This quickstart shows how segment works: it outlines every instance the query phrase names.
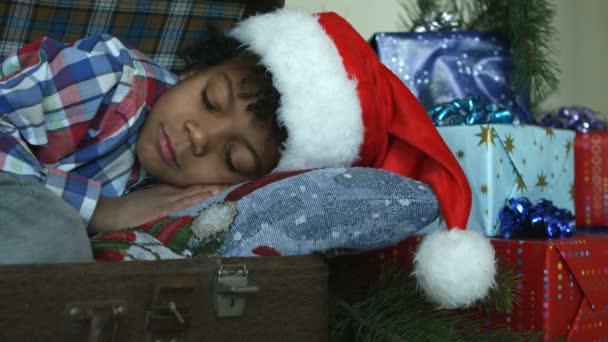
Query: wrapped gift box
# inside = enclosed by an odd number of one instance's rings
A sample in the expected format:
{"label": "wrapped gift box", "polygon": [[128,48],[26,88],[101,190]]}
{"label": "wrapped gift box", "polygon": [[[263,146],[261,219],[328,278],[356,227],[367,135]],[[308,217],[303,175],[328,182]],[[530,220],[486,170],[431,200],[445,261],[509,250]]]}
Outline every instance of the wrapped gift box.
{"label": "wrapped gift box", "polygon": [[573,238],[552,241],[530,240],[492,240],[498,256],[508,261],[522,278],[519,289],[519,305],[515,305],[513,311],[510,315],[487,311],[486,318],[491,324],[504,324],[516,330],[544,330],[546,341],[567,335],[569,341],[602,341],[608,339],[608,236],[580,234]]}
{"label": "wrapped gift box", "polygon": [[594,227],[604,227],[608,226],[608,131],[598,131],[600,132],[581,133],[577,133],[574,143],[575,157],[575,194],[576,222],[577,226]]}
{"label": "wrapped gift box", "polygon": [[377,33],[371,38],[371,44],[382,62],[397,75],[428,110],[441,103],[476,95],[488,102],[503,104],[518,115],[522,123],[532,123],[528,97],[516,93],[511,87],[514,68],[509,49],[499,35],[492,32],[464,31],[460,32],[411,32]]}
{"label": "wrapped gift box", "polygon": [[[604,341],[608,339],[608,235],[580,234],[572,238],[551,241],[534,239],[522,240],[492,239],[491,241],[497,253],[497,257],[507,262],[521,278],[517,290],[517,300],[510,314],[495,312],[487,308],[480,310],[480,318],[490,326],[506,326],[519,331],[544,331],[544,340],[552,340],[561,337],[567,337],[568,341]],[[413,237],[403,241],[396,246],[355,256],[343,257],[330,263],[332,272],[342,269],[358,269],[359,277],[372,277],[382,265],[395,264],[406,269],[411,269],[413,253],[422,237]]]}
{"label": "wrapped gift box", "polygon": [[[574,213],[574,200],[573,196],[574,178],[573,142],[575,135],[574,131],[546,128],[535,126],[491,125],[437,127],[439,132],[459,162],[465,173],[470,184],[473,195],[472,207],[469,218],[468,229],[482,232],[489,236],[499,235],[499,225],[498,214],[509,198],[527,197],[533,202],[543,199],[551,200],[558,208],[570,210]],[[445,225],[440,218],[420,232],[427,233]]]}

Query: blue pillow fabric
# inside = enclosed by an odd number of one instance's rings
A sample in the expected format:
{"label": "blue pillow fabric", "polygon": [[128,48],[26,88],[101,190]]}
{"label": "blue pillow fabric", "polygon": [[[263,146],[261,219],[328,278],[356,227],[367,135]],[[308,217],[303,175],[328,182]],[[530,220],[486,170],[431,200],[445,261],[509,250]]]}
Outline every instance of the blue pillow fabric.
{"label": "blue pillow fabric", "polygon": [[429,185],[382,170],[369,168],[327,168],[296,174],[266,176],[260,180],[235,186],[190,208],[130,230],[129,234],[113,233],[103,234],[93,239],[93,247],[97,258],[111,260],[156,259],[168,257],[283,255],[301,255],[317,252],[369,250],[389,246],[417,233],[436,218],[439,210],[438,202]]}

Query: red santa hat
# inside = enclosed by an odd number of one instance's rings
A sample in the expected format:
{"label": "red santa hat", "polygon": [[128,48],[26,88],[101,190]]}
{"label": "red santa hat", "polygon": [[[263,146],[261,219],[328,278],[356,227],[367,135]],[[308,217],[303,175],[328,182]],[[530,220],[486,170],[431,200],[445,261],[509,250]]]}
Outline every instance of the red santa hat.
{"label": "red santa hat", "polygon": [[448,231],[438,231],[424,237],[416,253],[413,272],[420,286],[430,299],[445,308],[465,307],[486,296],[490,288],[494,286],[495,266],[494,251],[488,240],[480,234],[465,230],[471,205],[471,191],[467,179],[455,158],[440,136],[423,107],[404,84],[380,62],[373,50],[348,22],[335,13],[323,13],[312,15],[303,10],[286,8],[274,12],[251,17],[242,21],[228,33],[261,57],[261,61],[273,75],[273,82],[282,97],[278,111],[278,122],[287,128],[288,135],[277,171],[344,166],[366,166],[385,169],[429,184],[437,196]]}

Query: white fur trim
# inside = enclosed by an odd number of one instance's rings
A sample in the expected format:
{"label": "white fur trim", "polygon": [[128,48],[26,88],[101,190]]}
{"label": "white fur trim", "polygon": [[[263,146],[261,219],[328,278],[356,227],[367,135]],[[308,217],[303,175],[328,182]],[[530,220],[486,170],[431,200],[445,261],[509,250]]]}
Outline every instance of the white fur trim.
{"label": "white fur trim", "polygon": [[449,231],[436,231],[424,237],[419,246],[414,259],[414,270],[413,274],[417,279],[418,284],[430,300],[443,308],[450,309],[471,306],[477,301],[487,296],[490,289],[495,286],[496,263],[495,258],[495,252],[488,238],[476,232],[454,228]]}
{"label": "white fur trim", "polygon": [[338,51],[332,40],[325,32],[316,17],[301,9],[285,8],[277,11],[248,18],[238,24],[228,34],[246,44],[254,52],[262,57],[262,63],[272,72],[274,85],[282,96],[278,114],[278,121],[287,128],[288,136],[281,158],[276,170],[280,171],[300,169],[343,166],[348,166],[354,163],[358,158],[360,146],[363,141],[363,120],[355,80],[349,79]]}

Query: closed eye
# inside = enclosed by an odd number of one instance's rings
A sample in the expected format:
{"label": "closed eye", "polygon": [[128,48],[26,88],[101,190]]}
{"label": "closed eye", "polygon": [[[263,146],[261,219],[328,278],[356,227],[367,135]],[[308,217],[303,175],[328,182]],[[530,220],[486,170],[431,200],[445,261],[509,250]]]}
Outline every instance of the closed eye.
{"label": "closed eye", "polygon": [[207,88],[206,88],[201,92],[202,101],[204,105],[209,111],[213,112],[217,112],[217,108],[212,104],[209,98]]}
{"label": "closed eye", "polygon": [[232,146],[231,144],[227,144],[226,147],[224,156],[225,162],[226,165],[229,170],[234,173],[238,173],[238,171],[236,169],[232,160]]}

